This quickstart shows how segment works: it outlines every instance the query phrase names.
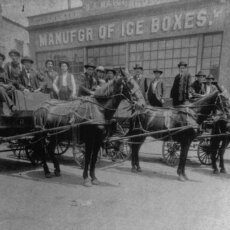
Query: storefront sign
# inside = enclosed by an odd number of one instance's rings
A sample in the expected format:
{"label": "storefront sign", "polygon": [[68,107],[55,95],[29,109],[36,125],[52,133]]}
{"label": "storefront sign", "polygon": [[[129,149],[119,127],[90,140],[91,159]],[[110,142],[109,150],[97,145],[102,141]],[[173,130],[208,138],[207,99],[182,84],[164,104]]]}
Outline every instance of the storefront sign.
{"label": "storefront sign", "polygon": [[83,0],[83,6],[87,11],[98,10],[115,9],[125,9],[123,8],[129,9],[133,8],[144,7],[154,5],[164,4],[167,3],[178,2],[181,0]]}
{"label": "storefront sign", "polygon": [[190,11],[182,11],[177,13],[151,17],[122,21],[115,21],[110,23],[92,26],[88,26],[79,28],[74,28],[67,30],[61,30],[52,32],[42,33],[37,35],[38,40],[37,43],[38,47],[47,47],[64,45],[73,46],[81,45],[85,43],[89,44],[93,42],[117,41],[126,40],[132,38],[141,38],[144,36],[153,37],[159,34],[163,36],[168,33],[172,34],[175,32],[196,30],[200,28],[220,28],[224,21],[225,11],[223,7],[215,7],[213,8],[206,8]]}

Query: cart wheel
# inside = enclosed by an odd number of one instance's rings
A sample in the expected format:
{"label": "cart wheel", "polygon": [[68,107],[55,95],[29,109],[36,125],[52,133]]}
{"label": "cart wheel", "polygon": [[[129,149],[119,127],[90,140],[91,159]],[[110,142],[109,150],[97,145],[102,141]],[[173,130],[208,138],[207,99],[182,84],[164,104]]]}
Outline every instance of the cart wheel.
{"label": "cart wheel", "polygon": [[[197,152],[198,158],[201,164],[206,165],[210,165],[212,164],[211,157],[211,146],[210,139],[208,138],[206,139],[204,139],[199,142]],[[218,153],[216,157],[217,159],[218,157]]]}
{"label": "cart wheel", "polygon": [[162,154],[164,162],[168,165],[173,166],[177,165],[178,163],[180,152],[180,144],[178,142],[168,141],[164,141],[162,147]]}
{"label": "cart wheel", "polygon": [[69,139],[67,140],[58,142],[55,148],[55,152],[54,150],[55,155],[61,155],[65,153],[68,149],[70,145],[70,141]]}
{"label": "cart wheel", "polygon": [[79,144],[81,145],[76,145],[75,150],[74,152],[73,150],[73,155],[74,159],[78,166],[81,166],[79,167],[84,168],[85,156],[84,158],[85,154],[85,145],[83,144]]}
{"label": "cart wheel", "polygon": [[15,157],[19,159],[27,159],[25,148],[25,141],[23,140],[14,140],[16,141],[11,141],[8,146],[12,151]]}

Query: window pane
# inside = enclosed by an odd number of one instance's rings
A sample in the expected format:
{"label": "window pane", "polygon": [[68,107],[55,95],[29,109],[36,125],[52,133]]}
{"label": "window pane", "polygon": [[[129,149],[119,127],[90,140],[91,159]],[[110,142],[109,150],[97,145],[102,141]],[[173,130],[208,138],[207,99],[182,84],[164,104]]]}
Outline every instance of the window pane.
{"label": "window pane", "polygon": [[150,42],[145,42],[144,45],[144,51],[150,51]]}
{"label": "window pane", "polygon": [[185,48],[181,50],[181,57],[188,57],[189,55],[189,49],[187,48]]}
{"label": "window pane", "polygon": [[217,47],[213,47],[212,50],[212,57],[219,57],[220,55],[221,47],[219,46]]}
{"label": "window pane", "polygon": [[144,52],[144,60],[150,60],[150,52]]}
{"label": "window pane", "polygon": [[159,41],[158,45],[158,49],[165,49],[165,41]]}
{"label": "window pane", "polygon": [[166,43],[166,49],[172,49],[173,47],[173,40],[167,40]]}
{"label": "window pane", "polygon": [[172,59],[168,59],[170,60],[166,60],[165,63],[165,68],[171,68],[172,66]]}
{"label": "window pane", "polygon": [[130,57],[130,61],[136,61],[136,53],[131,53]]}
{"label": "window pane", "polygon": [[207,47],[208,46],[212,46],[212,44],[213,36],[211,35],[207,36],[205,36],[204,42],[204,46]]}
{"label": "window pane", "polygon": [[158,51],[158,59],[164,59],[165,57],[165,51]]}
{"label": "window pane", "polygon": [[152,51],[151,54],[151,60],[157,59],[157,51]]}
{"label": "window pane", "polygon": [[202,69],[208,69],[210,66],[210,59],[203,59],[202,65]]}
{"label": "window pane", "polygon": [[222,34],[216,34],[218,35],[214,35],[213,38],[213,46],[216,46],[221,45],[222,41]]}
{"label": "window pane", "polygon": [[156,42],[152,42],[151,50],[152,49],[153,50],[157,50],[158,48],[158,43]]}
{"label": "window pane", "polygon": [[94,51],[93,53],[93,48],[89,48],[88,51],[88,56],[91,56],[92,58]]}
{"label": "window pane", "polygon": [[206,47],[208,48],[204,48],[203,55],[204,58],[208,58],[211,57],[211,51],[212,51],[211,47]]}
{"label": "window pane", "polygon": [[179,58],[180,56],[180,51],[182,50],[178,49],[174,49],[174,55],[173,53],[174,58]]}
{"label": "window pane", "polygon": [[190,40],[190,47],[197,47],[198,43],[198,37],[192,37]]}
{"label": "window pane", "polygon": [[182,39],[182,47],[189,47],[190,43],[190,39],[188,38],[184,38],[186,39]]}
{"label": "window pane", "polygon": [[189,61],[188,66],[191,67],[196,66],[196,58],[190,58]]}
{"label": "window pane", "polygon": [[168,58],[172,58],[173,56],[173,50],[166,50],[166,56],[164,57]]}
{"label": "window pane", "polygon": [[130,47],[130,52],[136,52],[136,44],[131,44]]}
{"label": "window pane", "polygon": [[138,43],[137,46],[137,51],[143,51],[143,43]]}
{"label": "window pane", "polygon": [[174,48],[181,48],[181,39],[177,39],[175,40],[174,41]]}
{"label": "window pane", "polygon": [[197,56],[197,48],[190,48],[190,57]]}

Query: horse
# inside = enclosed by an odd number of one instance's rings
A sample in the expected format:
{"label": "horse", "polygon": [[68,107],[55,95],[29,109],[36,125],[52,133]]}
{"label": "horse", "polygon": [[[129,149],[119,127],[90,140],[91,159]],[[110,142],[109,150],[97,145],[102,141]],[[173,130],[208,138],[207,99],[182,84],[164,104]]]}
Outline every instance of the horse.
{"label": "horse", "polygon": [[[197,136],[198,130],[199,125],[214,111],[221,108],[220,100],[219,99],[220,95],[218,90],[211,94],[206,96],[195,102],[188,105],[171,108],[167,108],[155,107],[147,106],[142,113],[140,113],[132,117],[132,126],[128,134],[129,136],[136,135],[130,138],[132,155],[131,156],[131,172],[142,172],[139,162],[139,150],[145,139],[147,135],[153,138],[161,140],[172,140],[180,143],[181,149],[178,168],[177,169],[178,179],[181,181],[189,180],[185,172],[185,168],[187,156],[191,142]],[[169,130],[175,128],[179,128],[179,130],[173,131]],[[161,132],[156,132],[162,130],[166,130],[168,131],[163,133]],[[150,133],[155,132],[157,133]]]}
{"label": "horse", "polygon": [[[44,128],[48,129],[54,127],[59,127],[70,124],[72,125],[80,124],[75,128],[73,129],[65,135],[62,132],[60,135],[50,132],[49,142],[46,149],[50,156],[54,164],[55,171],[54,172],[56,176],[60,176],[60,168],[59,163],[54,154],[55,147],[59,138],[73,138],[75,144],[75,140],[85,144],[85,161],[83,173],[84,185],[89,187],[93,184],[97,185],[99,182],[95,174],[95,166],[99,150],[103,142],[105,135],[106,125],[113,116],[121,101],[126,99],[133,103],[135,107],[140,109],[145,106],[145,100],[137,84],[133,78],[129,76],[121,70],[121,76],[115,79],[110,81],[96,90],[93,97],[82,97],[70,102],[59,102],[55,100],[42,104],[34,113],[36,127]],[[41,145],[36,145],[36,150],[40,152],[42,159],[44,172],[46,177],[50,177],[50,172],[46,162],[45,149],[37,146],[45,146],[40,144]],[[90,165],[90,172],[91,182],[88,175],[89,167]]]}
{"label": "horse", "polygon": [[[229,107],[230,109],[229,103],[229,99],[226,98],[228,97],[223,97],[222,101],[224,109],[223,108],[222,113],[218,114],[217,115],[214,119],[211,130],[210,146],[209,150],[211,155],[211,160],[213,172],[215,174],[223,173],[227,173],[224,164],[224,156],[226,149],[230,142],[230,136],[228,135],[221,135],[224,134],[229,134],[230,132],[230,116]],[[216,162],[219,156],[219,162],[220,172],[219,170],[216,163]]]}

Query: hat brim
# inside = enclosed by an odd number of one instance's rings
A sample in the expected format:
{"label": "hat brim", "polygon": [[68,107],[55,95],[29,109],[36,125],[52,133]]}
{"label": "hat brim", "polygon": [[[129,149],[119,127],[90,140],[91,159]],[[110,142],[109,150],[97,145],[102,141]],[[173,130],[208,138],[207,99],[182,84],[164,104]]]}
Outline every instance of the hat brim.
{"label": "hat brim", "polygon": [[162,74],[164,72],[160,70],[154,70],[153,73],[158,73]]}
{"label": "hat brim", "polygon": [[60,68],[62,64],[66,64],[68,67],[69,69],[70,67],[70,66],[69,62],[65,61],[61,61],[59,62],[59,66]]}
{"label": "hat brim", "polygon": [[84,65],[84,66],[86,69],[90,67],[94,69],[96,69],[96,66],[90,65]]}
{"label": "hat brim", "polygon": [[23,64],[26,62],[30,62],[32,64],[35,62],[31,59],[22,59],[21,62]]}
{"label": "hat brim", "polygon": [[194,76],[199,77],[206,77],[206,75],[201,75],[197,74]]}
{"label": "hat brim", "polygon": [[19,58],[20,57],[20,53],[16,51],[11,51],[8,53],[10,57],[12,54],[16,54]]}
{"label": "hat brim", "polygon": [[185,67],[189,66],[186,64],[178,64],[178,67],[184,66]]}
{"label": "hat brim", "polygon": [[137,70],[138,69],[143,70],[143,68],[141,67],[135,67],[132,69]]}
{"label": "hat brim", "polygon": [[111,72],[113,72],[114,76],[116,73],[116,71],[111,69],[107,70],[106,69],[106,73]]}

